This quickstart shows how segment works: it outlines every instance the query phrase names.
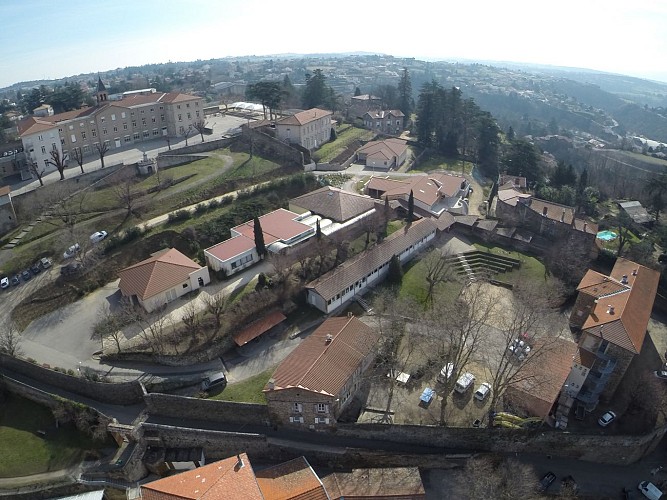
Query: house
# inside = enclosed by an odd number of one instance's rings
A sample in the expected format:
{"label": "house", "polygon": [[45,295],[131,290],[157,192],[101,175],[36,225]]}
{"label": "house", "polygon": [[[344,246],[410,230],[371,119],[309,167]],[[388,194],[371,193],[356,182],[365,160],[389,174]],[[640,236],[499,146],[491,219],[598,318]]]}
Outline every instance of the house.
{"label": "house", "polygon": [[43,104],[38,107],[34,109],[33,110],[32,114],[34,115],[32,116],[52,116],[54,115],[54,111],[52,106],[48,104]]}
{"label": "house", "polygon": [[30,161],[51,170],[55,168],[45,162],[51,158],[50,151],[54,148],[58,150],[60,155],[72,159],[75,149],[85,157],[98,154],[98,148],[106,147],[110,150],[122,148],[136,143],[158,138],[181,136],[192,129],[193,125],[203,118],[204,98],[181,93],[169,93],[157,92],[153,89],[129,92],[119,96],[118,100],[111,100],[102,81],[98,78],[97,105],[52,115],[31,116],[18,123],[19,135]]}
{"label": "house", "polygon": [[578,295],[569,319],[571,327],[581,332],[577,353],[566,383],[569,396],[580,401],[590,410],[594,409],[600,399],[609,399],[614,393],[633,358],[640,353],[643,345],[660,277],[660,273],[623,258],[618,258],[609,276],[590,270],[583,277],[577,289]]}
{"label": "house", "polygon": [[338,223],[344,223],[351,220],[369,213],[374,212],[376,201],[369,197],[330,186],[326,186],[293,199],[289,203],[289,210],[293,212],[301,214],[307,212],[311,213]]}
{"label": "house", "polygon": [[597,225],[577,216],[575,208],[536,198],[529,194],[523,193],[513,188],[499,189],[496,202],[496,216],[501,219],[504,226],[512,226],[528,230],[548,240],[566,244],[571,251],[576,253],[583,257],[597,257],[597,248],[595,241],[598,230]]}
{"label": "house", "polygon": [[265,499],[260,489],[252,466],[246,454],[241,454],[215,462],[184,472],[141,485],[141,499],[146,500],[205,500],[209,499],[224,500],[261,500]]}
{"label": "house", "polygon": [[[228,277],[258,262],[260,258],[255,245],[254,230],[254,224],[252,220],[230,229],[231,238],[204,250],[204,254],[208,265],[215,271],[224,271]],[[283,251],[307,240],[316,234],[315,228],[317,217],[313,217],[309,212],[299,214],[283,209],[279,209],[259,217],[259,220],[267,250],[276,253]]]}
{"label": "house", "polygon": [[291,460],[256,472],[256,481],[265,500],[330,500],[322,482],[304,456]]}
{"label": "house", "polygon": [[356,162],[365,164],[368,167],[379,170],[387,170],[400,167],[406,160],[408,151],[407,142],[403,140],[394,138],[377,141],[370,141],[356,151]]}
{"label": "house", "polygon": [[413,223],[409,226],[388,236],[382,243],[361,253],[306,285],[307,296],[306,301],[324,313],[328,314],[337,309],[356,296],[362,294],[371,286],[382,281],[388,272],[390,259],[396,254],[403,263],[407,261],[428,244],[435,236],[438,229],[437,223],[429,219],[423,219]]}
{"label": "house", "polygon": [[498,180],[498,189],[514,189],[521,192],[526,192],[527,188],[527,178],[520,176],[515,176],[504,174],[500,174]]}
{"label": "house", "polygon": [[571,364],[577,350],[577,344],[567,339],[557,337],[541,339],[536,342],[529,357],[522,365],[513,381],[509,384],[505,392],[505,399],[514,409],[516,413],[546,419],[551,414],[570,372]]}
{"label": "house", "polygon": [[403,112],[399,110],[378,110],[374,111],[368,111],[363,115],[364,127],[379,133],[394,135],[400,135],[403,130],[404,120],[405,116]]}
{"label": "house", "polygon": [[299,112],[293,115],[277,120],[275,124],[276,136],[279,140],[292,144],[297,144],[307,149],[312,150],[316,149],[331,139],[332,121],[331,117],[333,113],[330,111],[317,108],[313,108],[308,110]]}
{"label": "house", "polygon": [[11,196],[11,188],[8,186],[0,186],[0,234],[5,234],[13,228],[17,226],[17,219]]}
{"label": "house", "polygon": [[321,479],[331,500],[351,500],[384,499],[416,500],[425,499],[426,495],[418,467],[398,467],[394,468],[354,469],[350,471],[331,473]]}
{"label": "house", "polygon": [[625,211],[627,215],[631,218],[634,223],[640,225],[650,225],[655,221],[655,217],[649,214],[646,209],[639,201],[628,201],[626,202],[619,202],[618,204],[621,209]]}
{"label": "house", "polygon": [[437,216],[446,211],[459,214],[468,215],[468,204],[467,197],[471,188],[470,184],[463,176],[440,173],[433,173],[428,175],[418,176],[412,176],[406,179],[394,180],[387,177],[372,177],[366,185],[365,192],[372,197],[380,199],[399,200],[402,206],[406,209],[410,193],[413,192],[415,209],[423,211],[424,215]]}
{"label": "house", "polygon": [[174,248],[153,254],[150,258],[128,267],[119,272],[120,281],[119,288],[123,296],[128,298],[133,303],[137,301],[147,312],[151,312],[165,304],[204,286],[211,282],[207,266],[202,267]]}
{"label": "house", "polygon": [[278,367],[264,389],[271,418],[275,423],[313,428],[325,428],[333,426],[345,407],[349,403],[360,386],[363,374],[374,358],[375,347],[379,339],[379,333],[355,317],[330,317],[289,354]]}
{"label": "house", "polygon": [[380,109],[382,101],[380,97],[369,94],[363,94],[358,96],[353,96],[350,100],[350,106],[348,112],[348,116],[353,119],[356,118],[362,118],[366,112],[373,110]]}

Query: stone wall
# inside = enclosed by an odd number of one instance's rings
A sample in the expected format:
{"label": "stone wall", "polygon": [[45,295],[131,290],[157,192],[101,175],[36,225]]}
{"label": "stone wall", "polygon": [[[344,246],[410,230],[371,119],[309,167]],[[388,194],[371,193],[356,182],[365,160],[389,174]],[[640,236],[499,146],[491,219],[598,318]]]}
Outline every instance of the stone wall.
{"label": "stone wall", "polygon": [[0,354],[0,370],[10,372],[6,375],[11,377],[11,372],[22,375],[37,382],[41,382],[78,395],[90,398],[103,403],[127,405],[141,402],[143,395],[143,391],[141,385],[138,381],[122,383],[110,383],[94,382],[81,377],[68,375],[16,358],[11,357],[5,354]]}
{"label": "stone wall", "polygon": [[268,134],[255,129],[248,130],[245,126],[243,132],[239,139],[249,151],[251,144],[254,151],[257,151],[267,158],[274,159],[280,163],[287,166],[296,166],[301,167],[305,164],[310,163],[310,154],[308,150],[298,145],[285,143],[275,138]]}
{"label": "stone wall", "polygon": [[256,425],[269,425],[269,413],[266,405],[247,403],[238,403],[185,397],[156,393],[150,393],[145,396],[144,400],[150,414],[174,418],[191,419],[227,423],[237,423],[241,422]]}
{"label": "stone wall", "polygon": [[232,138],[224,138],[211,141],[207,141],[203,143],[199,142],[199,143],[169,150],[158,153],[158,159],[163,156],[185,155],[199,153],[207,152],[228,147],[235,140]]}
{"label": "stone wall", "polygon": [[177,154],[172,155],[164,154],[160,154],[157,158],[157,163],[158,169],[162,170],[181,165],[206,158],[206,156],[202,155],[197,155],[189,154],[185,155]]}

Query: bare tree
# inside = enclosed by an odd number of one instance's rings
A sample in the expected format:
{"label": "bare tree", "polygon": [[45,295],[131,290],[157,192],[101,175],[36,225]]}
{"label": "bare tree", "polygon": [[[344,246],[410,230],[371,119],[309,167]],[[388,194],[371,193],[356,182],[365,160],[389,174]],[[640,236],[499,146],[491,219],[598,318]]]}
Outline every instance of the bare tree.
{"label": "bare tree", "polygon": [[138,309],[137,319],[137,323],[141,330],[140,335],[153,354],[165,354],[166,348],[168,328],[173,326],[170,315],[168,314],[166,304],[154,310],[152,313],[147,313],[142,309]]}
{"label": "bare tree", "polygon": [[424,308],[432,307],[434,294],[436,286],[447,281],[454,280],[455,274],[454,270],[450,264],[448,259],[449,255],[441,253],[440,249],[435,249],[425,256],[422,260],[425,266],[425,278],[427,286],[427,291],[424,303]]}
{"label": "bare tree", "polygon": [[108,142],[105,141],[101,143],[95,143],[94,146],[99,156],[101,164],[101,168],[105,168],[104,158],[109,149]]}
{"label": "bare tree", "polygon": [[60,175],[60,180],[64,180],[64,170],[67,165],[67,155],[63,153],[58,149],[54,146],[49,153],[51,158],[46,162],[50,165],[55,166],[58,171]]}
{"label": "bare tree", "polygon": [[133,185],[132,178],[128,177],[112,187],[113,194],[118,201],[126,210],[126,217],[128,217],[132,214],[134,207],[134,203],[139,196],[140,195],[133,190]]}
{"label": "bare tree", "polygon": [[193,131],[192,125],[189,125],[187,129],[184,129],[183,133],[182,134],[185,139],[186,143],[186,146],[188,146],[188,139],[192,133],[192,129]]}
{"label": "bare tree", "polygon": [[45,172],[45,166],[40,165],[38,162],[30,162],[28,167],[29,171],[32,175],[36,176],[40,184],[40,187],[44,185],[43,181],[43,177]]}
{"label": "bare tree", "polygon": [[200,134],[202,143],[204,142],[204,138],[203,135],[207,128],[207,125],[204,119],[200,119],[198,120],[192,124],[192,127]]}
{"label": "bare tree", "polygon": [[469,459],[461,472],[457,475],[454,489],[452,496],[463,500],[470,500],[484,498],[491,498],[501,500],[511,500],[519,498],[527,500],[540,500],[542,496],[534,487],[537,483],[537,477],[532,467],[511,459],[504,459],[489,454]]}
{"label": "bare tree", "polygon": [[0,326],[0,351],[5,353],[12,357],[18,357],[22,355],[23,351],[21,347],[21,341],[20,332],[17,326],[13,321]]}
{"label": "bare tree", "polygon": [[274,272],[278,281],[283,281],[286,279],[288,279],[291,273],[291,267],[294,262],[295,257],[284,252],[280,252],[276,253],[269,253],[269,262],[271,263]]}
{"label": "bare tree", "polygon": [[113,341],[116,347],[117,353],[121,353],[121,342],[125,337],[121,329],[132,321],[134,314],[128,302],[123,299],[120,309],[113,313],[108,303],[104,303],[100,308],[98,314],[99,319],[93,327],[93,337],[99,339],[104,347],[104,343],[105,339],[109,339]]}
{"label": "bare tree", "polygon": [[182,321],[185,326],[188,333],[192,336],[196,335],[199,330],[201,320],[196,307],[194,301],[191,300],[182,308],[183,312],[181,318]]}
{"label": "bare tree", "polygon": [[83,156],[82,149],[79,147],[74,147],[72,150],[72,156],[79,166],[82,174],[86,172],[84,172],[83,163],[84,158]]}
{"label": "bare tree", "polygon": [[202,294],[202,296],[207,312],[213,316],[215,323],[215,330],[213,335],[218,332],[221,326],[222,317],[228,309],[230,305],[229,295],[223,291],[220,291],[212,295]]}

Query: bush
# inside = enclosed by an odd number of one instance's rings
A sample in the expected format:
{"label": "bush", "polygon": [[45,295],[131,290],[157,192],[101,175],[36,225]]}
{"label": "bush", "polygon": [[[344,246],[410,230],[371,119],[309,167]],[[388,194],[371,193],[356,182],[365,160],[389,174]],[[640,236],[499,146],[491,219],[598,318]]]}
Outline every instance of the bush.
{"label": "bush", "polygon": [[205,212],[210,208],[211,208],[209,203],[209,205],[203,204],[205,203],[201,203],[195,206],[195,213],[199,215],[203,214]]}
{"label": "bush", "polygon": [[186,210],[177,210],[179,211],[169,213],[167,223],[174,223],[190,219],[192,215],[190,211]]}
{"label": "bush", "polygon": [[107,254],[121,246],[137,239],[143,235],[144,231],[137,227],[133,226],[120,235],[115,235],[107,239],[103,252]]}

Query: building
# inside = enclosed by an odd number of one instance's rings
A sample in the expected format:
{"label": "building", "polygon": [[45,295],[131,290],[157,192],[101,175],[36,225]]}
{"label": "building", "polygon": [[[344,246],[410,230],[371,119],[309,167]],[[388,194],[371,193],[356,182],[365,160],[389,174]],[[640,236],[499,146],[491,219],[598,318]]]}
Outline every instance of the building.
{"label": "building", "polygon": [[411,191],[414,197],[415,213],[421,210],[424,215],[433,216],[438,216],[445,212],[468,215],[468,204],[467,197],[471,189],[470,184],[463,176],[439,173],[433,173],[422,176],[413,176],[407,179],[395,180],[384,177],[372,177],[366,185],[366,193],[372,197],[380,199],[398,200],[406,209]]}
{"label": "building", "polygon": [[438,229],[436,222],[429,219],[423,219],[413,223],[404,229],[393,233],[380,244],[346,261],[339,266],[306,285],[307,297],[307,302],[323,312],[328,314],[337,309],[358,295],[362,294],[372,285],[381,281],[385,278],[389,268],[389,262],[394,255],[398,256],[402,263],[406,262],[434,238]]}
{"label": "building", "polygon": [[570,325],[581,332],[577,353],[566,383],[568,395],[584,404],[590,410],[594,409],[600,399],[609,399],[614,393],[633,358],[640,353],[643,345],[660,277],[659,272],[622,258],[618,258],[609,276],[590,270],[583,277],[577,289],[578,296],[570,316]]}
{"label": "building", "polygon": [[256,481],[265,500],[330,500],[322,482],[304,456],[291,460],[256,472]]}
{"label": "building", "polygon": [[379,333],[355,317],[330,317],[309,336],[298,345],[278,367],[264,389],[268,407],[272,420],[282,425],[305,426],[311,428],[325,428],[333,426],[345,407],[349,403],[360,386],[363,374],[373,360],[376,345],[379,339]]}
{"label": "building", "polygon": [[169,249],[164,251],[153,254],[150,258],[128,267],[119,272],[120,280],[119,287],[123,296],[128,298],[132,303],[136,302],[144,308],[147,312],[151,312],[169,302],[188,293],[204,286],[210,282],[209,269],[201,266],[184,255],[176,249]]}
{"label": "building", "polygon": [[0,146],[0,181],[4,181],[7,185],[19,179],[25,180],[31,177],[29,172],[23,147],[22,141],[13,141]]}
{"label": "building", "polygon": [[363,115],[364,127],[379,133],[391,135],[400,135],[403,130],[405,116],[403,112],[399,110],[376,110],[374,111],[368,111]]}
{"label": "building", "polygon": [[356,161],[365,165],[375,170],[384,170],[397,169],[406,161],[408,151],[407,142],[400,139],[392,138],[390,139],[375,141],[370,141],[356,151]]}
{"label": "building", "polygon": [[498,181],[499,190],[511,188],[517,190],[521,192],[526,192],[527,188],[527,178],[520,176],[515,176],[504,174],[500,174]]}
{"label": "building", "polygon": [[[255,245],[254,224],[252,220],[230,229],[231,238],[204,250],[204,255],[209,266],[215,271],[223,271],[228,277],[258,262],[260,258]],[[279,209],[259,217],[259,220],[267,250],[277,253],[307,240],[316,234],[315,226],[317,217],[313,217],[309,212],[297,214],[284,209]]]}
{"label": "building", "polygon": [[98,155],[98,150],[106,147],[110,151],[126,147],[133,144],[158,138],[182,136],[186,133],[192,133],[194,125],[204,118],[204,98],[186,94],[155,92],[155,88],[123,94],[119,100],[111,100],[101,79],[98,79],[97,105],[52,115],[32,116],[23,120],[18,124],[19,134],[26,152],[31,162],[46,166],[50,171],[55,168],[45,162],[51,158],[50,151],[55,148],[59,150],[59,154],[71,159],[76,148],[84,157]]}
{"label": "building", "polygon": [[655,217],[649,214],[646,209],[639,201],[628,201],[626,202],[619,202],[618,204],[621,209],[625,211],[627,215],[631,218],[634,223],[640,225],[649,225],[655,222]]}
{"label": "building", "polygon": [[347,191],[331,186],[326,186],[290,200],[289,205],[290,211],[301,214],[307,212],[311,213],[338,223],[344,223],[375,210],[376,201],[370,197]]}
{"label": "building", "polygon": [[41,117],[48,116],[52,116],[54,115],[54,111],[52,106],[48,104],[43,104],[33,110],[33,116],[37,116]]}
{"label": "building", "polygon": [[351,118],[363,118],[364,114],[369,111],[380,109],[382,100],[380,97],[369,94],[364,94],[357,96],[353,96],[350,100],[350,106],[348,112],[348,116]]}
{"label": "building", "polygon": [[0,186],[0,235],[7,233],[12,229],[17,226],[17,219],[11,196],[11,188],[8,186]]}
{"label": "building", "polygon": [[332,121],[332,112],[317,108],[313,108],[308,110],[299,112],[293,115],[277,120],[275,124],[276,136],[279,140],[292,144],[297,144],[307,149],[312,150],[316,149],[331,139]]}

